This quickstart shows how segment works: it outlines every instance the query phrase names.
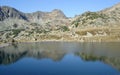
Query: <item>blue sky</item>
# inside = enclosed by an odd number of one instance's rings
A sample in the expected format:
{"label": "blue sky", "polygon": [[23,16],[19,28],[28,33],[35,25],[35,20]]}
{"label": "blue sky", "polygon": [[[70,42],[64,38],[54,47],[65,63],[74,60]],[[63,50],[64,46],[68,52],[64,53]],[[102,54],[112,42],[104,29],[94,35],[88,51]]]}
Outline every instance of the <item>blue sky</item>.
{"label": "blue sky", "polygon": [[59,9],[63,11],[67,17],[74,17],[76,15],[82,14],[83,12],[90,11],[98,11],[106,8],[109,7],[114,6],[112,5],[116,4],[120,2],[120,0],[0,0],[0,6],[4,6],[4,5],[13,7],[23,12],[28,13],[38,11],[45,11],[49,12],[53,10],[54,9]]}

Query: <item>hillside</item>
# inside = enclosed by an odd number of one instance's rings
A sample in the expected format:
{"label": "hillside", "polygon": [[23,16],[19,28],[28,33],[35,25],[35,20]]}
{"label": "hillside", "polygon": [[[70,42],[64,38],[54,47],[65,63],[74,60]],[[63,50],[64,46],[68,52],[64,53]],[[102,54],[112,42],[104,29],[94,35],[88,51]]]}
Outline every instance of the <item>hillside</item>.
{"label": "hillside", "polygon": [[71,23],[73,24],[77,22],[79,27],[84,26],[84,27],[89,26],[93,26],[91,27],[96,26],[96,27],[103,26],[116,26],[120,24],[120,3],[118,4],[117,4],[109,8],[107,8],[103,10],[96,12],[89,12],[91,11],[86,12],[81,15],[75,17],[74,21]]}
{"label": "hillside", "polygon": [[45,12],[39,11],[31,13],[24,13],[14,8],[7,6],[1,6],[0,9],[0,43],[4,43],[16,41],[19,42],[23,42],[30,41],[28,42],[39,41],[51,40],[54,41],[56,40],[61,41],[70,41],[93,42],[105,42],[116,41],[120,41],[120,3],[117,4],[109,8],[95,12],[88,11],[80,15],[73,17],[75,18],[70,18],[66,17],[62,11],[58,9],[56,9],[50,12]]}

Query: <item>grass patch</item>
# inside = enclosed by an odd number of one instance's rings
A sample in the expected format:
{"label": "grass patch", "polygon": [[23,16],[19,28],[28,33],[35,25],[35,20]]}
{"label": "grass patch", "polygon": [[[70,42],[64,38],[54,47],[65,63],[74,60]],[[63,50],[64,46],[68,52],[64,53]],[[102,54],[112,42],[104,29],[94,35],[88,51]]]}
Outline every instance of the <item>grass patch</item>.
{"label": "grass patch", "polygon": [[12,30],[14,37],[18,36],[19,33],[25,29],[12,29]]}

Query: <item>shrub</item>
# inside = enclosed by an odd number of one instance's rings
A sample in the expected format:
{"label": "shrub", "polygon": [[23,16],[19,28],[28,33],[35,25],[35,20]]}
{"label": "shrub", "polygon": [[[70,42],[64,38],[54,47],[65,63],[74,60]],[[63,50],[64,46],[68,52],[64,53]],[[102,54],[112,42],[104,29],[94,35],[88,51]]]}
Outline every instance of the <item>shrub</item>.
{"label": "shrub", "polygon": [[61,29],[63,32],[68,31],[69,31],[69,28],[66,26],[62,26]]}
{"label": "shrub", "polygon": [[16,24],[13,24],[13,27],[16,28],[18,27],[18,24],[14,23]]}
{"label": "shrub", "polygon": [[12,31],[15,38],[23,29],[14,29]]}
{"label": "shrub", "polygon": [[75,27],[77,28],[79,24],[78,22],[75,22]]}

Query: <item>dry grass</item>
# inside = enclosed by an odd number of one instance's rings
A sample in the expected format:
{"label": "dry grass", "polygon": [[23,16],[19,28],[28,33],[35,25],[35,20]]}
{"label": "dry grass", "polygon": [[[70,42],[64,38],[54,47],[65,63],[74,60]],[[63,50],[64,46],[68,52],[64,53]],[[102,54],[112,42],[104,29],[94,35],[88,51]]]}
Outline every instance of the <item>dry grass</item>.
{"label": "dry grass", "polygon": [[55,35],[39,35],[41,36],[37,37],[37,39],[43,39],[41,40],[50,39],[57,39],[55,40],[61,39],[61,36]]}
{"label": "dry grass", "polygon": [[103,27],[101,28],[89,28],[76,30],[76,32],[75,33],[81,36],[83,36],[87,34],[87,32],[91,33],[92,35],[101,34],[103,34],[99,32],[103,32],[107,34],[108,35],[115,35],[113,34],[117,35],[115,34],[120,35],[120,27],[111,28],[109,27]]}

